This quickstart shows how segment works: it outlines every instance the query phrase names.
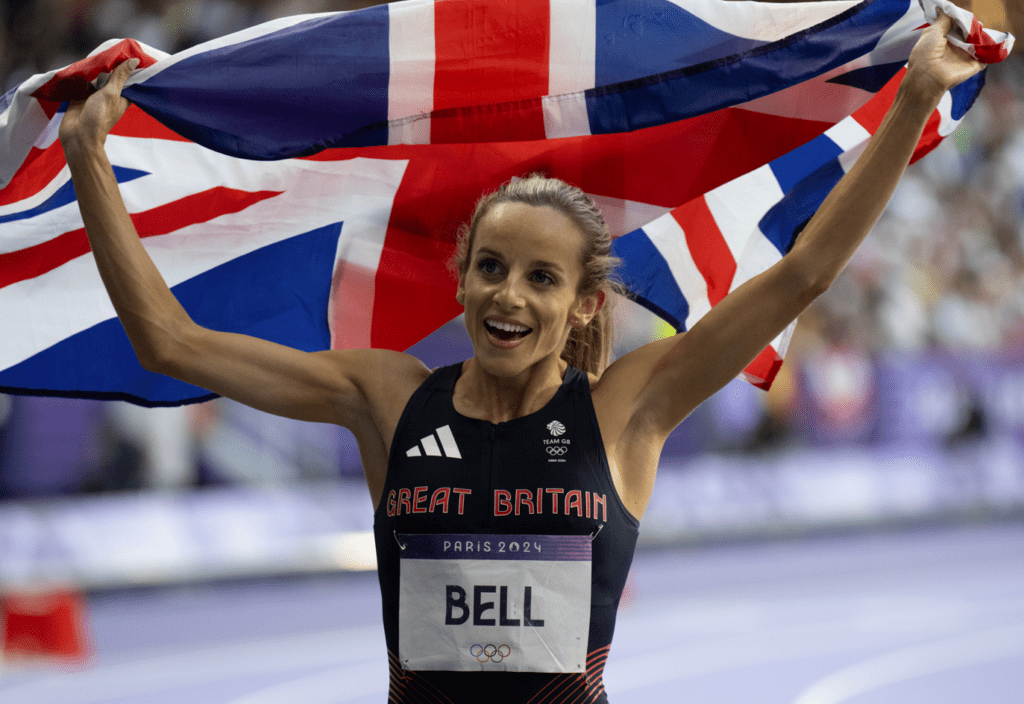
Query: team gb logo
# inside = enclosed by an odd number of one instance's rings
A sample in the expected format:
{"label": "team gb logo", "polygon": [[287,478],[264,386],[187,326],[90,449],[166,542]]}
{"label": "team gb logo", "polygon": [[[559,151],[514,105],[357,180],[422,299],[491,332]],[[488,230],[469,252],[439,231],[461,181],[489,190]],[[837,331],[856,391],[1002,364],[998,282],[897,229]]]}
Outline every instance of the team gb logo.
{"label": "team gb logo", "polygon": [[550,432],[552,436],[560,436],[564,434],[566,430],[565,426],[557,420],[552,420],[546,427]]}

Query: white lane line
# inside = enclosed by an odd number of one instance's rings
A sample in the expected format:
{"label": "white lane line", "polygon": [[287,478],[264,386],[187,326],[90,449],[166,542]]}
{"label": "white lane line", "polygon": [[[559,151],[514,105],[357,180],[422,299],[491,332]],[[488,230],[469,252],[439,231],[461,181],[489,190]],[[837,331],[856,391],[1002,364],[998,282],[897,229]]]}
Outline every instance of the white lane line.
{"label": "white lane line", "polygon": [[794,704],[839,704],[861,694],[900,682],[941,672],[970,666],[1024,654],[1024,622],[1010,626],[988,630],[907,648],[864,661],[829,675],[810,686],[795,699]]}
{"label": "white lane line", "polygon": [[[849,619],[841,618],[789,626],[766,628],[726,637],[668,647],[660,643],[656,650],[636,651],[629,656],[616,659],[614,652],[607,665],[605,679],[610,697],[658,684],[758,665],[803,659],[829,653],[839,653],[865,647],[861,640],[835,638],[835,634],[848,631]],[[868,640],[877,640],[878,634],[861,634]]]}
{"label": "white lane line", "polygon": [[[614,647],[606,669],[606,687],[612,696],[658,684],[765,664],[799,660],[828,653],[841,653],[869,649],[877,651],[892,647],[895,639],[934,637],[968,630],[983,618],[970,604],[940,598],[911,600],[873,597],[847,603],[830,598],[815,600],[816,619],[808,619],[789,607],[798,607],[801,602],[785,600],[769,609],[759,608],[755,602],[724,605],[690,603],[653,609],[654,613],[620,620],[619,648]],[[987,603],[985,613],[1003,614],[999,622],[1024,617],[1018,598]],[[643,639],[636,639],[634,633],[644,633]],[[647,610],[659,603],[647,603]]]}
{"label": "white lane line", "polygon": [[382,661],[385,648],[383,630],[378,626],[373,626],[240,643],[193,651],[174,653],[130,662],[94,667],[82,672],[50,673],[43,679],[33,680],[0,689],[0,702],[59,702],[63,704],[99,704],[121,698],[143,701],[142,696],[183,688],[190,685],[211,683],[233,678],[308,670],[320,666],[359,665],[365,674],[371,661]]}

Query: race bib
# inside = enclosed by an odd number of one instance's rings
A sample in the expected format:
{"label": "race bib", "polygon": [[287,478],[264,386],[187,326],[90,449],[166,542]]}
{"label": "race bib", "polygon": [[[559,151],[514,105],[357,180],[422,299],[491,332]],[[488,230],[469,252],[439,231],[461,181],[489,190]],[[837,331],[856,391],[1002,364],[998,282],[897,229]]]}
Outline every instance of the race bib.
{"label": "race bib", "polygon": [[591,585],[591,544],[589,536],[442,534],[398,534],[401,547],[399,633],[400,658],[405,669],[418,670],[543,672],[552,673],[585,672],[589,629]]}

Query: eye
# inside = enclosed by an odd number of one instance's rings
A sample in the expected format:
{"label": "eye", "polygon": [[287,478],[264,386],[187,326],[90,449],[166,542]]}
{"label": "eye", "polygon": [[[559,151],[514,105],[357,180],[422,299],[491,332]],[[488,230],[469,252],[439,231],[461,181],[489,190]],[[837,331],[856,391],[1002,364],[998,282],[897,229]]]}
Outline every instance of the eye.
{"label": "eye", "polygon": [[544,271],[538,270],[531,275],[531,279],[536,283],[547,285],[555,284],[554,278]]}
{"label": "eye", "polygon": [[478,270],[484,274],[496,274],[500,272],[501,266],[499,262],[492,258],[486,258],[479,261],[477,265]]}

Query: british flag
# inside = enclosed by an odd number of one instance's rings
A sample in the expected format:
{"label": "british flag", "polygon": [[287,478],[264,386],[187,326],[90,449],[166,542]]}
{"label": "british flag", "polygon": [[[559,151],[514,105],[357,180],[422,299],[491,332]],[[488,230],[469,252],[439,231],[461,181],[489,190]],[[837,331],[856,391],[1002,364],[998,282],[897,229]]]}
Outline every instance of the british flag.
{"label": "british flag", "polygon": [[[454,248],[454,234],[480,193],[521,174],[539,170],[579,185],[602,205],[625,263],[620,273],[638,300],[683,330],[737,285],[784,255],[798,230],[853,160],[889,105],[926,10],[911,0],[774,4],[700,0],[409,0],[359,11],[287,17],[170,56],[130,40],[108,42],[81,63],[32,78],[0,99],[0,391],[126,400],[146,405],[172,405],[210,398],[208,392],[141,369],[116,318],[93,263],[57,135],[63,101],[83,97],[125,58],[142,60],[124,92],[134,103],[107,141],[107,150],[136,228],[168,283],[196,321],[208,327],[256,335],[307,350],[365,346],[405,349],[460,313],[447,263]],[[983,84],[978,77],[947,96],[922,139],[918,157],[953,130]],[[784,335],[747,370],[752,381],[768,386],[785,349]],[[1004,56],[1013,38],[983,33],[988,58]]]}

